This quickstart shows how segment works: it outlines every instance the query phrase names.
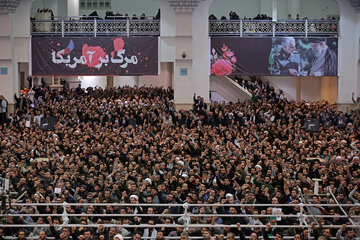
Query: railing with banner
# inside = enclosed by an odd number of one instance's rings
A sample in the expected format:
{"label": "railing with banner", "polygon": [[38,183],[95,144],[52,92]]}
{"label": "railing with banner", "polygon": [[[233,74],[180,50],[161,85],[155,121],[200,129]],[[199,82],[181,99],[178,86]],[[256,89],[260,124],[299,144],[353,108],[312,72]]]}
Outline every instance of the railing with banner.
{"label": "railing with banner", "polygon": [[[339,224],[310,225],[316,219],[321,219],[346,218],[343,222],[347,222],[347,228],[360,232],[360,215],[348,215],[345,211],[343,215],[338,214],[336,215],[314,214],[309,208],[349,208],[359,207],[359,204],[309,204],[305,203],[295,204],[200,204],[147,204],[139,203],[135,204],[119,203],[53,203],[12,203],[10,207],[7,203],[7,207],[8,211],[1,214],[0,228],[6,229],[7,228],[48,228],[50,224],[38,224],[34,223],[22,224],[16,223],[12,224],[7,221],[17,217],[55,217],[64,219],[58,226],[59,228],[68,227],[85,227],[89,229],[99,227],[108,229],[112,227],[130,229],[161,228],[165,228],[169,227],[174,228],[180,227],[187,231],[194,228],[208,228],[212,229],[217,228],[231,228],[252,229],[263,229],[269,227],[266,223],[261,224],[257,223],[250,224],[224,223],[219,224],[212,222],[195,222],[194,218],[216,217],[224,219],[229,218],[259,218],[276,219],[281,218],[285,220],[293,219],[293,224],[285,223],[273,225],[278,229],[297,229],[308,230],[308,239],[313,239],[312,229],[319,227],[324,228],[339,229],[344,226]],[[177,208],[181,210],[178,214],[167,212],[159,214],[129,213],[89,213],[86,211],[80,214],[70,213],[67,212],[68,207],[74,207],[86,209],[86,207],[102,207],[104,211],[108,206],[125,208],[144,207]],[[183,220],[169,224],[163,223],[155,223],[154,225],[149,223],[130,224],[114,223],[88,223],[84,224],[72,223],[68,221],[72,217],[96,217],[109,219],[109,217],[117,218],[146,217],[159,218],[165,219],[166,217]],[[15,209],[19,209],[26,207],[58,207],[62,208],[63,214],[18,213]],[[252,213],[246,213],[244,208],[254,208],[269,208],[276,209],[276,211],[256,214]],[[238,213],[217,213],[216,208],[227,208],[234,207],[242,210]],[[281,209],[292,208],[297,208],[297,214],[284,214]],[[200,209],[205,208],[209,209],[208,211],[191,212],[194,208]],[[294,238],[293,236],[285,235],[284,239]],[[196,236],[189,239],[199,239]],[[13,239],[11,235],[8,239]]]}
{"label": "railing with banner", "polygon": [[151,17],[144,19],[117,18],[105,19],[105,20],[93,18],[94,19],[86,19],[79,17],[70,17],[66,18],[56,18],[53,20],[31,20],[31,35],[36,36],[47,36],[51,35],[56,36],[75,36],[79,35],[82,36],[84,35],[91,36],[160,36],[160,20],[151,18]]}
{"label": "railing with banner", "polygon": [[288,36],[286,35],[295,36],[339,36],[339,20],[280,20],[276,21],[266,20],[209,20],[209,32],[210,36],[221,36],[225,35],[234,36]]}

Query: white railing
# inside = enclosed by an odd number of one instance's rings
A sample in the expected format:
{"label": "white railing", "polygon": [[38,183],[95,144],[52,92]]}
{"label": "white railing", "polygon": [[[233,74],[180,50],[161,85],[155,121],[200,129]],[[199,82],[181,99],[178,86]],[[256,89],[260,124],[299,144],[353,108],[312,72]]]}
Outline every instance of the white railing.
{"label": "white railing", "polygon": [[46,36],[50,35],[63,36],[86,35],[95,36],[106,36],[110,35],[125,36],[145,36],[143,35],[158,36],[160,33],[160,20],[156,19],[143,19],[135,20],[128,18],[117,18],[101,20],[96,18],[88,19],[84,19],[80,17],[76,17],[72,18],[56,18],[53,20],[31,20],[31,34],[34,36]]}
{"label": "white railing", "polygon": [[249,36],[282,36],[286,35],[299,36],[339,36],[339,20],[280,20],[276,21],[268,20],[209,20],[209,33],[211,36],[222,35]]}
{"label": "white railing", "polygon": [[[230,225],[222,224],[192,224],[190,220],[193,217],[211,217],[215,216],[223,218],[230,217],[267,217],[295,218],[299,219],[299,224],[295,225],[276,225],[276,228],[283,229],[306,229],[311,230],[310,219],[327,218],[334,218],[334,215],[315,215],[306,211],[306,207],[340,207],[338,208],[359,206],[360,204],[309,204],[305,203],[295,204],[186,204],[149,204],[141,203],[137,204],[123,203],[68,203],[53,202],[51,203],[12,203],[10,207],[7,203],[7,209],[19,208],[27,206],[38,207],[42,206],[63,207],[64,212],[61,214],[27,214],[13,213],[9,211],[0,215],[0,217],[24,217],[28,216],[39,217],[60,217],[64,219],[71,217],[157,217],[161,218],[170,217],[181,217],[184,219],[183,224],[157,224],[153,225],[147,224],[121,225],[117,224],[89,224],[85,225],[81,224],[72,224],[64,223],[59,225],[59,227],[77,227],[97,228],[101,225],[103,228],[118,227],[131,229],[138,228],[153,228],[172,227],[170,228],[182,227],[186,230],[193,228],[200,228],[204,227],[209,228],[238,228],[235,224]],[[93,206],[91,207],[99,206],[106,207],[106,206],[129,207],[177,207],[184,211],[182,214],[114,214],[87,214],[89,213],[76,214],[66,213],[66,206],[75,206],[80,207]],[[189,208],[194,207],[207,207],[211,209],[214,207],[232,207],[271,207],[275,208],[284,207],[299,207],[299,213],[295,215],[283,214],[246,214],[242,213],[236,214],[218,214],[214,212],[207,214],[199,213],[197,214],[188,212]],[[49,224],[18,224],[0,223],[0,228],[33,228],[37,227],[48,228]],[[336,215],[336,217],[343,218],[347,218],[351,223],[347,227],[355,229],[360,229],[359,221],[360,216],[349,216],[344,209],[343,215]],[[266,225],[241,225],[242,229],[255,228],[266,228]],[[343,225],[322,225],[323,228],[339,229]],[[190,239],[201,239],[201,237],[190,237]],[[284,239],[292,239],[292,236],[288,236]],[[351,219],[358,219],[355,224]],[[10,236],[5,239],[15,239]],[[309,235],[309,239],[314,239]],[[126,237],[124,239],[130,239]]]}
{"label": "white railing", "polygon": [[[93,17],[55,17],[54,20],[31,20],[31,33],[33,36],[50,35],[64,36],[85,35],[97,36],[106,35],[111,35],[132,36],[143,35],[160,36],[160,20],[151,17],[144,19],[135,20],[130,18],[120,17],[113,17],[104,20]],[[276,21],[266,20],[209,20],[209,36],[223,35],[244,36],[282,36],[286,35],[299,36],[331,36],[335,37],[339,36],[339,20],[280,20]]]}

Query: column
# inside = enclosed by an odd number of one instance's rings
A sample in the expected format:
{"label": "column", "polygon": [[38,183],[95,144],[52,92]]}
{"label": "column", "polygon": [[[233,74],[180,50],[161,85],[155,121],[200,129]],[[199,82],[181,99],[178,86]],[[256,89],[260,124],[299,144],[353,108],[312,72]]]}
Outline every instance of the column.
{"label": "column", "polygon": [[114,76],[107,76],[107,85],[105,86],[109,87],[113,87],[114,85]]}
{"label": "column", "polygon": [[336,103],[337,99],[338,83],[338,78],[336,77],[331,77],[327,76],[321,78],[321,100],[325,100],[332,104]]}
{"label": "column", "polygon": [[174,100],[176,109],[191,109],[193,105],[193,94],[195,94],[204,97],[205,101],[209,103],[209,92],[210,88],[209,79],[209,43],[208,22],[209,6],[213,0],[200,1],[199,5],[192,10],[192,9],[175,8],[175,23],[176,29],[175,36],[176,42],[175,53],[174,76]]}
{"label": "column", "polygon": [[338,89],[338,95],[337,102],[340,110],[346,110],[346,106],[347,107],[352,105],[352,101],[351,97],[353,92],[355,92],[355,97],[359,96],[357,91],[359,83],[358,82],[359,70],[358,66],[359,56],[359,23],[359,19],[358,15],[353,7],[351,6],[350,1],[340,0],[338,1],[340,8],[340,33],[338,53],[339,72]]}
{"label": "column", "polygon": [[193,64],[193,46],[192,48],[193,43],[192,30],[193,24],[192,20],[193,16],[190,11],[190,13],[175,13],[176,31],[176,49],[175,60],[174,69],[175,67],[174,76],[175,77],[174,84],[174,99],[175,105],[177,109],[192,109],[192,99],[193,93],[197,93],[193,86],[194,80],[192,68]]}
{"label": "column", "polygon": [[203,97],[206,102],[209,103],[210,80],[209,75],[210,68],[209,64],[210,45],[209,30],[209,23],[208,19],[210,6],[213,0],[208,0],[200,3],[199,7],[196,8],[193,13],[193,22],[192,20],[193,28],[193,43],[192,50],[193,54],[192,59],[193,59],[192,66],[193,71],[192,74],[193,89],[192,96],[194,92]]}
{"label": "column", "polygon": [[8,108],[9,112],[12,112],[14,109],[14,94],[19,92],[19,82],[16,78],[18,69],[15,59],[14,39],[13,24],[13,12],[9,12],[9,9],[0,12],[0,24],[1,28],[0,35],[0,70],[0,81],[1,83],[0,94],[3,95],[8,102],[9,103]]}
{"label": "column", "polygon": [[75,16],[79,16],[79,0],[67,0],[67,14],[69,15],[66,15],[72,17]]}
{"label": "column", "polygon": [[272,0],[272,19],[273,21],[277,21],[277,7],[278,1],[276,0]]}
{"label": "column", "polygon": [[296,101],[299,102],[301,101],[301,78],[302,77],[298,76],[296,78]]}

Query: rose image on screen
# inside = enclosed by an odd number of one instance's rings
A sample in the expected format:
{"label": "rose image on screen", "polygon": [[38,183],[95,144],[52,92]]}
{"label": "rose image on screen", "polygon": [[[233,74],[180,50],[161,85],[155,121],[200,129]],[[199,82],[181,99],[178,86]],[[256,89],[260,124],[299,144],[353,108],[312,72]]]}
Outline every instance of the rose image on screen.
{"label": "rose image on screen", "polygon": [[228,46],[224,45],[221,49],[223,55],[219,56],[214,48],[212,49],[211,60],[211,75],[219,75],[217,76],[226,75],[231,75],[232,73],[235,69],[235,65],[237,61],[236,57],[234,56],[234,52],[229,49]]}

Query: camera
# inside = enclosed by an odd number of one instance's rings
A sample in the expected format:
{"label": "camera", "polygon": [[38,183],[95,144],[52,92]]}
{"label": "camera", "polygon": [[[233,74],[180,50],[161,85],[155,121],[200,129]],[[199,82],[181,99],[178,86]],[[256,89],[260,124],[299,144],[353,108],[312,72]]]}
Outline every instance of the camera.
{"label": "camera", "polygon": [[182,58],[186,58],[186,53],[184,52],[182,52]]}

